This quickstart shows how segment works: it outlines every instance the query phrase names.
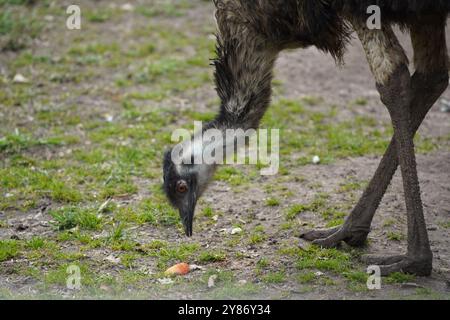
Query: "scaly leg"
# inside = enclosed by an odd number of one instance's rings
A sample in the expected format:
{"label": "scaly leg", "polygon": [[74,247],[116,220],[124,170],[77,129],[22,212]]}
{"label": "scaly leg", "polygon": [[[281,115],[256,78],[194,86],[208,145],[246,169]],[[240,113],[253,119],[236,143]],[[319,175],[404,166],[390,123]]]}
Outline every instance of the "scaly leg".
{"label": "scaly leg", "polygon": [[[428,238],[420,194],[420,189],[418,180],[412,135],[408,135],[411,131],[411,119],[405,111],[404,102],[410,94],[406,80],[405,71],[400,71],[406,67],[399,66],[386,83],[378,82],[377,86],[383,101],[388,109],[394,126],[394,132],[402,174],[407,212],[408,240],[407,254],[401,257],[366,256],[365,260],[370,263],[382,265],[381,270],[383,275],[399,271],[413,273],[417,275],[430,275],[432,270],[432,254]],[[445,16],[441,17],[430,17],[426,20],[418,21],[412,29],[412,38],[415,49],[415,63],[418,72],[448,72],[448,58],[445,37]],[[419,50],[416,48],[424,48]]]}
{"label": "scaly leg", "polygon": [[[448,86],[447,59],[444,23],[437,25],[422,24],[412,28],[411,32],[415,54],[415,64],[417,71],[411,79],[412,94],[413,94],[410,111],[412,130],[412,136],[416,132],[428,112]],[[322,230],[314,230],[301,235],[308,240],[317,240],[313,243],[326,247],[333,247],[344,241],[353,246],[362,246],[365,242],[370,229],[371,222],[375,213],[398,166],[397,147],[393,138],[374,176],[354,209],[341,227]],[[429,34],[433,35],[431,40]]]}
{"label": "scaly leg", "polygon": [[[407,213],[408,235],[408,249],[407,254],[398,261],[382,267],[382,274],[387,274],[398,271],[405,271],[420,275],[430,275],[432,267],[432,254],[429,243],[423,211],[416,165],[413,137],[411,131],[411,119],[408,107],[412,95],[409,72],[406,64],[400,64],[390,76],[385,83],[378,83],[377,87],[380,93],[383,102],[389,111],[394,129],[394,133],[402,175]],[[380,262],[385,263],[387,257],[381,257]]]}

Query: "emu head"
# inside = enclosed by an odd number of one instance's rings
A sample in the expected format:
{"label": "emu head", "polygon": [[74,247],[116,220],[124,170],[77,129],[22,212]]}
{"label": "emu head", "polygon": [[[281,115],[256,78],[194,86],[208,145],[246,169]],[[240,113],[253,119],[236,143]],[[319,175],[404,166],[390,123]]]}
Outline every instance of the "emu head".
{"label": "emu head", "polygon": [[176,164],[172,158],[172,150],[165,153],[163,167],[164,175],[163,189],[171,204],[179,210],[180,217],[184,226],[185,232],[188,237],[192,236],[193,224],[193,219],[196,205],[199,198],[205,190],[214,173],[215,167],[211,165],[202,164],[198,165],[194,164]]}

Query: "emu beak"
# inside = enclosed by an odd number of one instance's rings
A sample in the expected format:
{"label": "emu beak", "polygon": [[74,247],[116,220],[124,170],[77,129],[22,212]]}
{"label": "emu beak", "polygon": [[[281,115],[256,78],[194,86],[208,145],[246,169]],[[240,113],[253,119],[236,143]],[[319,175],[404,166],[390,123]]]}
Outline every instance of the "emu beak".
{"label": "emu beak", "polygon": [[186,237],[191,237],[193,233],[193,219],[196,205],[196,201],[192,201],[186,209],[183,209],[182,215],[183,219],[182,220],[184,226]]}
{"label": "emu beak", "polygon": [[189,215],[184,224],[185,232],[185,233],[187,237],[191,237],[192,236],[193,222],[193,218],[192,220],[193,213],[190,218]]}

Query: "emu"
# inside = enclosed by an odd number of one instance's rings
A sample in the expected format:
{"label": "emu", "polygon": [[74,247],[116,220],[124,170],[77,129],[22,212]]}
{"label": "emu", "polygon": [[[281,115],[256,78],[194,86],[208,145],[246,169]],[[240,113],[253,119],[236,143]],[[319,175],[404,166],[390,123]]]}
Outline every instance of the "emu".
{"label": "emu", "polygon": [[[407,252],[402,255],[367,255],[363,258],[366,263],[380,265],[382,275],[401,271],[423,276],[431,275],[433,258],[425,222],[417,172],[413,137],[432,106],[445,90],[449,82],[449,62],[446,43],[445,29],[450,7],[450,0],[215,0],[217,26],[217,57],[214,61],[216,89],[221,101],[218,117],[202,129],[215,128],[224,131],[229,128],[256,129],[270,102],[272,73],[276,58],[282,50],[313,46],[333,56],[338,63],[342,62],[346,46],[354,30],[362,44],[382,102],[389,112],[394,130],[394,135],[368,187],[342,226],[325,230],[312,230],[303,234],[303,238],[323,247],[335,247],[343,241],[352,246],[362,246],[366,241],[374,215],[399,165],[401,169],[405,197],[408,233]],[[194,211],[197,200],[205,190],[215,171],[217,165],[174,163],[169,150],[164,156],[164,190],[170,201],[179,211],[187,236],[191,236]],[[411,75],[408,68],[408,59],[393,30],[393,25],[398,25],[403,32],[409,32],[412,40],[415,72]],[[382,15],[381,29],[370,30],[365,23],[368,18],[367,9],[369,5],[379,5]],[[196,151],[192,148],[185,157],[191,159]]]}

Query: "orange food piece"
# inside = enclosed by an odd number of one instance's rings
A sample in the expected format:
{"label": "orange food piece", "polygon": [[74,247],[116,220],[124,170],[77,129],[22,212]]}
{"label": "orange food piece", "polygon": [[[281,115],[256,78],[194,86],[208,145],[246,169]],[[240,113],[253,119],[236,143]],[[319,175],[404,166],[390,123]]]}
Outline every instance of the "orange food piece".
{"label": "orange food piece", "polygon": [[186,275],[188,272],[189,274],[190,269],[189,265],[186,263],[180,263],[171,267],[165,271],[165,274],[168,275]]}

